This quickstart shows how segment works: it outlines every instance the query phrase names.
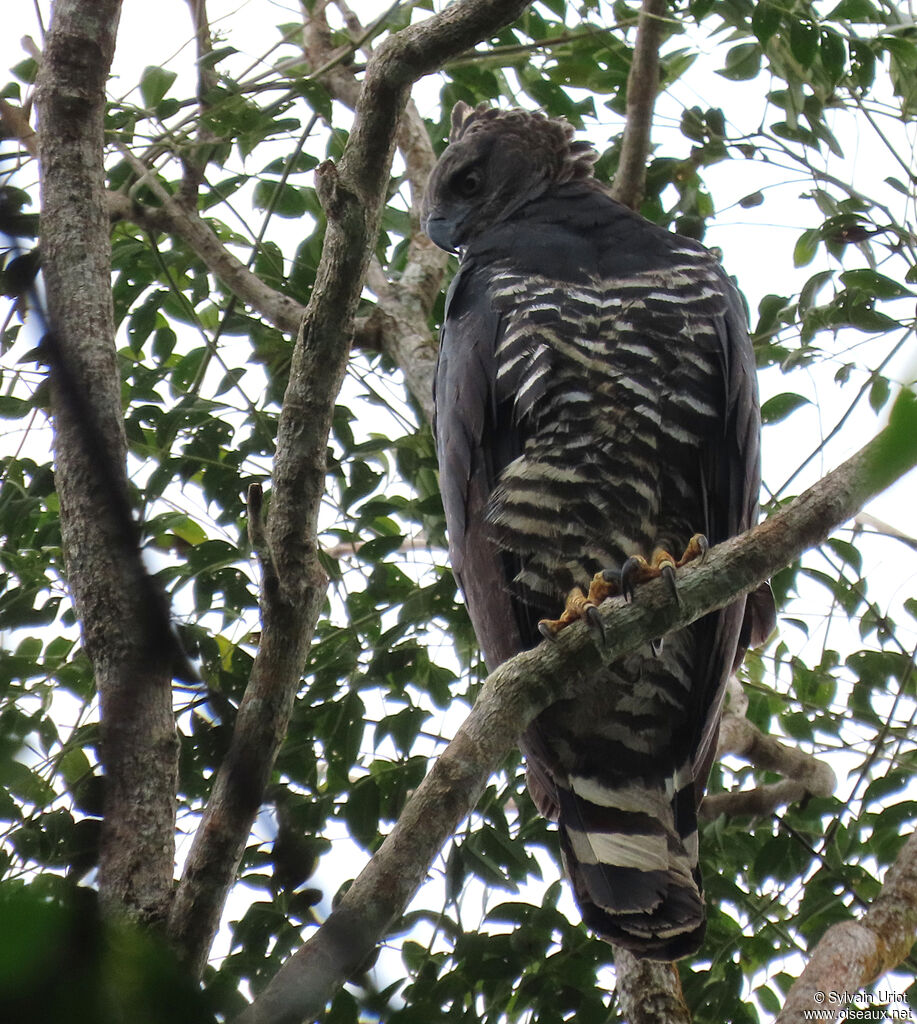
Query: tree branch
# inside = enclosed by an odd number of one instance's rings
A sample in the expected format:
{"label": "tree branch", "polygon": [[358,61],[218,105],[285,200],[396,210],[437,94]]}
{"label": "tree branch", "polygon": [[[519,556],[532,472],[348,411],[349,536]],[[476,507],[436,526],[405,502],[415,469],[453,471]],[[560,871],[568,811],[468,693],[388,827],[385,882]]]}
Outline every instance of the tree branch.
{"label": "tree branch", "polygon": [[644,0],[638,22],[636,41],[627,83],[626,119],[619,165],[612,188],[614,198],[632,209],[639,209],[644,193],[647,157],[649,153],[654,107],[659,85],[659,53],[667,12],[667,0]]}
{"label": "tree branch", "polygon": [[289,382],[280,417],[271,496],[265,528],[266,541],[277,576],[276,588],[262,588],[262,639],[239,711],[228,753],[217,775],[177,892],[169,924],[171,937],[188,962],[201,971],[286,729],[327,584],[317,556],[318,513],[325,486],[327,441],[335,402],[345,372],[356,307],[378,231],[399,120],[414,81],[438,68],[451,56],[484,39],[518,16],[526,5],[522,0],[457,0],[438,14],[387,39],[368,62],[355,119],[339,167],[327,161],[316,170],[316,187],[329,220],[316,281],[293,354]]}
{"label": "tree branch", "polygon": [[836,786],[836,776],[828,764],[797,748],[785,745],[774,737],[765,734],[752,722],[738,714],[727,712],[721,721],[717,757],[730,753],[742,757],[754,766],[763,770],[776,772],[784,776],[784,781],[750,790],[713,794],[705,798],[700,809],[700,817],[711,820],[724,813],[731,816],[772,814],[777,807],[802,799],[807,795],[827,797],[834,793]]}
{"label": "tree branch", "polygon": [[[160,922],[168,911],[173,877],[178,748],[171,702],[172,665],[161,633],[168,631],[168,613],[160,593],[151,591],[137,545],[129,501],[125,465],[126,450],[111,293],[111,254],[103,159],[105,87],[115,44],[121,0],[57,0],[40,69],[37,94],[42,202],[41,251],[51,330],[43,343],[51,369],[55,456],[55,485],[61,501],[61,525],[68,578],[87,653],[92,661],[101,702],[101,749],[106,785],[99,874],[100,897],[109,911],[126,912],[146,922]],[[150,627],[160,630],[154,643]]]}
{"label": "tree branch", "polygon": [[797,1024],[807,1019],[806,1011],[825,1011],[824,1020],[835,1019],[849,1010],[850,1005],[831,998],[832,994],[853,993],[872,983],[903,961],[912,948],[917,930],[917,834],[912,834],[905,843],[896,861],[888,871],[881,891],[861,920],[836,923],[823,934],[802,974],[792,986],[776,1024]]}
{"label": "tree branch", "polygon": [[629,1024],[691,1024],[691,1014],[685,1003],[677,968],[674,964],[640,960],[623,948],[615,947],[616,994],[621,1006],[622,1016]]}
{"label": "tree branch", "polygon": [[266,989],[239,1019],[240,1024],[289,1024],[319,1015],[328,999],[385,935],[423,880],[438,851],[474,806],[488,779],[532,720],[549,704],[574,695],[578,686],[600,666],[749,592],[856,514],[863,504],[917,463],[917,398],[904,391],[894,406],[888,427],[855,456],[759,526],[712,549],[705,563],[680,571],[677,605],[671,601],[663,580],[642,587],[638,600],[626,605],[621,599],[604,603],[600,611],[609,643],[597,650],[588,629],[581,622],[563,631],[557,638],[506,662],[488,677],[469,716],[408,803],[397,824],[321,928],[287,961]]}
{"label": "tree branch", "polygon": [[[371,336],[373,345],[384,351],[403,372],[408,389],[420,406],[428,422],[433,419],[432,386],[437,356],[437,347],[428,328],[429,314],[441,287],[448,255],[432,243],[420,229],[419,211],[425,186],[437,159],[424,123],[413,101],[409,100],[399,122],[396,142],[404,161],[411,192],[411,234],[405,268],[395,288],[379,288],[379,281],[368,283],[377,296],[378,310],[372,321],[373,335],[355,336],[355,343],[366,343]],[[328,64],[333,54],[330,30],[326,19],[327,0],[318,0],[304,26],[304,50],[311,65],[320,67]],[[360,87],[351,68],[336,66],[319,79],[333,97],[354,110]],[[345,10],[349,31],[360,35],[362,29],[352,12]]]}
{"label": "tree branch", "polygon": [[123,193],[108,193],[108,209],[112,219],[129,221],[152,231],[161,231],[177,236],[187,243],[216,277],[220,279],[238,300],[249,306],[280,330],[290,334],[297,334],[305,309],[302,304],[265,284],[223,245],[206,222],[194,211],[171,196],[137,158],[125,153],[139,174],[145,174],[145,182],[162,202],[160,207],[139,204]]}
{"label": "tree branch", "polygon": [[[208,60],[212,52],[212,38],[205,0],[187,0],[195,33],[197,76],[197,96],[200,115],[204,115],[209,108],[207,97],[209,92],[218,82],[218,76]],[[183,203],[192,209],[196,206],[198,190],[202,181],[209,148],[216,138],[202,123],[201,117],[197,124],[197,147],[182,156],[184,171],[180,195]]]}

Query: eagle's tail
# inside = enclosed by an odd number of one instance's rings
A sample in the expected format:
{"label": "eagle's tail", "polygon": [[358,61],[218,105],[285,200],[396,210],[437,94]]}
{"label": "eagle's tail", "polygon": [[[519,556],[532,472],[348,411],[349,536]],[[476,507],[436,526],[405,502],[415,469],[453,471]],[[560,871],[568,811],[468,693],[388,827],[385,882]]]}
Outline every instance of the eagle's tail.
{"label": "eagle's tail", "polygon": [[571,776],[568,787],[557,786],[560,833],[566,868],[585,924],[601,936],[643,958],[669,962],[695,952],[704,938],[705,910],[698,858],[696,807],[693,775],[689,767],[667,779],[629,779],[616,786],[589,778]]}

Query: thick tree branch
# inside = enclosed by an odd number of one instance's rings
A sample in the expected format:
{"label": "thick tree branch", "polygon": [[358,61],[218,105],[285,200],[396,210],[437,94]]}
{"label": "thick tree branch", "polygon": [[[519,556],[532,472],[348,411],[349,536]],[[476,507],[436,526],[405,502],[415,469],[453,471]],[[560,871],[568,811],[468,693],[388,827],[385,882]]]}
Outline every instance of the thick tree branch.
{"label": "thick tree branch", "polygon": [[333,409],[347,363],[356,307],[377,235],[399,120],[414,81],[441,66],[446,59],[487,37],[519,15],[526,5],[522,0],[459,0],[432,18],[403,30],[382,44],[367,65],[355,121],[338,168],[328,161],[316,170],[316,186],[329,221],[312,295],[296,345],[280,418],[272,488],[265,531],[269,555],[277,574],[276,586],[262,588],[262,640],[238,715],[229,751],[219,772],[188,858],[169,921],[171,936],[188,961],[201,970],[285,732],[327,583],[317,556],[318,513],[325,486],[327,441]]}
{"label": "thick tree branch", "polygon": [[632,1024],[691,1024],[691,1014],[684,1000],[677,968],[673,964],[639,960],[627,950],[615,946],[616,995],[621,1007],[623,1019]]}
{"label": "thick tree branch", "polygon": [[701,805],[698,816],[704,820],[714,820],[722,814],[728,817],[768,817],[773,815],[777,809],[802,800],[812,792],[804,783],[789,779],[785,779],[778,782],[763,785],[750,790],[741,790],[707,795]]}
{"label": "thick tree branch", "polygon": [[897,966],[910,953],[917,931],[917,835],[911,834],[887,874],[881,891],[861,920],[835,923],[824,934],[816,947],[806,968],[791,989],[776,1024],[797,1024],[808,1019],[807,1011],[827,1011],[822,1020],[835,1020],[851,1008],[840,1000],[844,993],[854,994]]}
{"label": "thick tree branch", "polygon": [[55,435],[55,485],[61,501],[61,522],[69,584],[99,689],[106,795],[99,875],[100,896],[107,908],[159,923],[168,911],[173,877],[177,741],[171,703],[172,665],[164,644],[151,642],[150,589],[136,543],[128,498],[125,459],[126,448],[115,346],[110,274],[111,258],[103,160],[105,87],[115,43],[121,0],[56,0],[37,90],[42,204],[41,252],[52,331],[45,343],[50,359]]}
{"label": "thick tree branch", "polygon": [[713,549],[704,564],[681,571],[678,604],[673,603],[662,580],[645,585],[636,602],[607,601],[600,610],[609,642],[599,651],[588,629],[579,623],[562,632],[554,643],[545,643],[506,662],[489,676],[471,713],[407,805],[398,823],[325,923],[282,968],[265,991],[239,1019],[244,1024],[284,1024],[316,1017],[334,992],[386,934],[424,878],[441,847],[473,807],[487,781],[530,722],[549,704],[575,694],[577,686],[603,662],[618,659],[650,640],[678,628],[750,591],[856,514],[863,504],[917,463],[917,399],[905,391],[895,405],[889,426],[861,451],[760,526]]}
{"label": "thick tree branch", "polygon": [[[432,388],[437,349],[428,327],[429,313],[441,287],[448,256],[431,242],[420,229],[419,211],[424,189],[436,159],[424,122],[413,101],[409,100],[399,122],[396,142],[403,159],[411,192],[411,235],[405,268],[396,287],[385,288],[385,277],[380,271],[381,282],[370,279],[369,285],[377,295],[378,309],[372,320],[373,335],[355,335],[355,343],[366,343],[371,336],[373,345],[384,351],[403,372],[409,390],[422,409],[428,422],[432,422]],[[333,56],[330,30],[326,17],[327,1],[318,0],[306,21],[303,36],[305,53],[311,64],[320,67],[328,64]],[[356,78],[351,68],[336,66],[319,79],[333,97],[353,109],[360,91]],[[351,11],[345,10],[350,34],[362,34],[362,28]]]}
{"label": "thick tree branch", "polygon": [[643,199],[655,101],[659,86],[659,53],[667,12],[667,0],[644,0],[638,22],[636,41],[627,83],[626,120],[619,164],[612,189],[613,197],[632,209],[638,210]]}

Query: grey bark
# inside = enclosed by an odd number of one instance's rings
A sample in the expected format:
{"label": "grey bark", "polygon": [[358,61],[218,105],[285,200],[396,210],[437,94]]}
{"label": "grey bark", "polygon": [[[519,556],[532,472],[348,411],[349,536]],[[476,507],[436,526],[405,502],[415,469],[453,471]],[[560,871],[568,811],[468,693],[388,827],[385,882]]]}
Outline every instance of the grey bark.
{"label": "grey bark", "polygon": [[126,444],[123,425],[111,295],[109,225],[103,164],[105,85],[114,50],[120,0],[56,0],[38,83],[41,196],[41,253],[56,354],[51,354],[55,468],[68,581],[99,690],[101,709],[101,754],[105,770],[106,790],[99,873],[100,896],[106,908],[148,922],[160,922],[168,911],[173,876],[177,745],[171,702],[171,662],[153,650],[148,633],[150,592],[131,530],[125,463]]}

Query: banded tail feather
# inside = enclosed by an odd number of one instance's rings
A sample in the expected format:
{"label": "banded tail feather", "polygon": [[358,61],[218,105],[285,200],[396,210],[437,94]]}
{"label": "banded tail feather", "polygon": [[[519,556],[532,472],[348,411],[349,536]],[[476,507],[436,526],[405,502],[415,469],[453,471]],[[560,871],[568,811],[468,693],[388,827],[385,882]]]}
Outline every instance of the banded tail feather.
{"label": "banded tail feather", "polygon": [[581,777],[569,777],[569,788],[557,786],[560,834],[565,867],[585,923],[598,934],[646,959],[670,960],[688,955],[700,946],[705,932],[705,908],[699,867],[693,774],[688,767],[670,779],[622,779],[618,785]]}

